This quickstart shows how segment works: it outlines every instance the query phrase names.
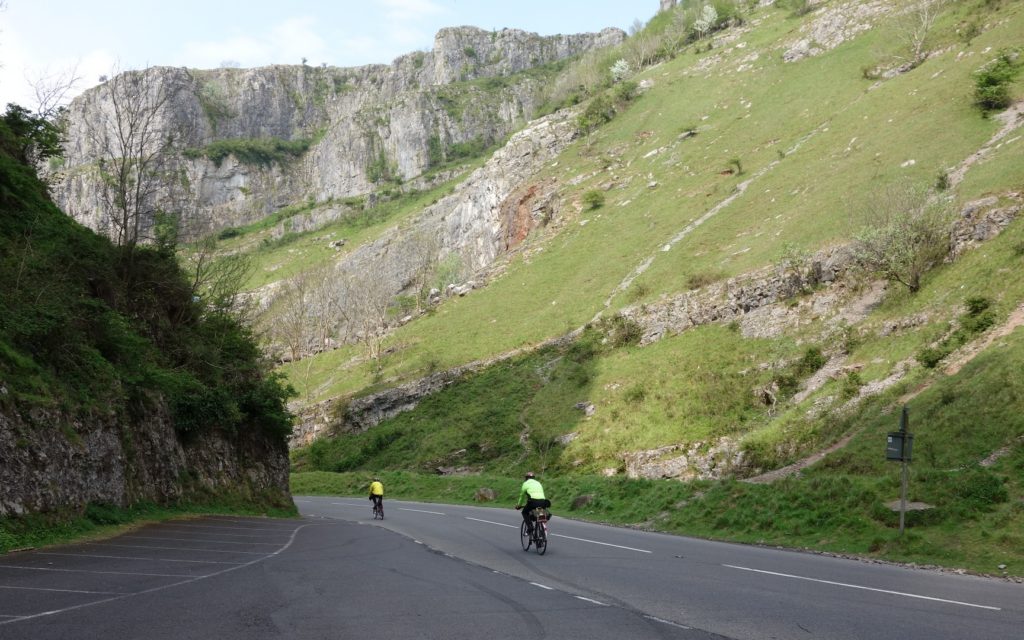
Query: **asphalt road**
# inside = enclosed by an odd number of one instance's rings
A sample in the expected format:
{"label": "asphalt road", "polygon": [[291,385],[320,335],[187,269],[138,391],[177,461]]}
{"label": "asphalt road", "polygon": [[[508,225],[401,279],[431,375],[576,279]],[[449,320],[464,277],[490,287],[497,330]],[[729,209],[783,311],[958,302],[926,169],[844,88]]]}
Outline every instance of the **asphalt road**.
{"label": "asphalt road", "polygon": [[385,501],[386,520],[374,522],[366,499],[297,498],[303,520],[217,517],[149,526],[111,540],[0,556],[0,638],[52,639],[133,638],[257,639],[270,638],[603,638],[907,638],[1015,638],[1024,635],[1024,585],[790,552],[709,542],[569,521],[555,516],[547,555],[521,551],[518,538],[519,513],[512,510]]}

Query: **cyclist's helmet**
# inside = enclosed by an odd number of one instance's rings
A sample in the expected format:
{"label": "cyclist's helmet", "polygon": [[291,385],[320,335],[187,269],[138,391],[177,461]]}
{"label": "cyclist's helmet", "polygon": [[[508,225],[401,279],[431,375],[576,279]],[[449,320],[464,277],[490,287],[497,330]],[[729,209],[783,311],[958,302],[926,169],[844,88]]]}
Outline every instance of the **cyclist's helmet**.
{"label": "cyclist's helmet", "polygon": [[526,472],[525,477],[527,479],[531,479],[535,478],[535,476],[534,472],[530,471],[528,472]]}

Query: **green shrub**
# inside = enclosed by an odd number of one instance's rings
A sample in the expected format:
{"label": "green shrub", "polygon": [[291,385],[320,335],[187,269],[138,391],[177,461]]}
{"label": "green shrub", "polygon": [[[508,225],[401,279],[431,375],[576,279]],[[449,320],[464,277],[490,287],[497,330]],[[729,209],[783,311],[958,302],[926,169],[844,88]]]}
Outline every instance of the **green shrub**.
{"label": "green shrub", "polygon": [[605,196],[603,192],[598,190],[589,190],[583,194],[582,201],[588,210],[593,210],[601,208],[605,203]]}
{"label": "green shrub", "polygon": [[1010,91],[1010,85],[1019,71],[1018,52],[1011,50],[1004,50],[999,52],[998,57],[975,73],[975,80],[974,97],[975,103],[984,113],[1004,109],[1010,106],[1013,101]]}
{"label": "green shrub", "polygon": [[277,138],[245,139],[244,138],[218,140],[201,149],[191,148],[182,152],[184,156],[194,159],[204,156],[219,167],[225,158],[231,155],[244,165],[269,166],[273,164],[283,164],[291,160],[303,156],[311,147],[314,140],[306,138],[291,140]]}
{"label": "green shrub", "polygon": [[935,368],[950,352],[944,349],[933,347],[925,347],[915,355],[915,359],[923,366],[927,368]]}

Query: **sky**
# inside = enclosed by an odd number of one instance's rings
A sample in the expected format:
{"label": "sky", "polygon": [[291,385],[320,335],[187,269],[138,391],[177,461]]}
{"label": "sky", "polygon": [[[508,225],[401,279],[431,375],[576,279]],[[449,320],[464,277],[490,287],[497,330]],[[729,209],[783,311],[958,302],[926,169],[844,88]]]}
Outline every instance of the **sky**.
{"label": "sky", "polygon": [[543,34],[595,32],[608,26],[628,30],[637,19],[644,23],[658,11],[658,0],[180,0],[0,0],[0,107],[12,101],[29,108],[37,107],[33,85],[58,83],[73,76],[81,78],[73,87],[72,95],[99,83],[99,77],[113,71],[151,66],[183,66],[193,68],[214,68],[224,66],[256,67],[272,64],[323,64],[342,67],[389,63],[402,54],[432,48],[434,34],[442,27],[469,25],[487,29],[516,28]]}

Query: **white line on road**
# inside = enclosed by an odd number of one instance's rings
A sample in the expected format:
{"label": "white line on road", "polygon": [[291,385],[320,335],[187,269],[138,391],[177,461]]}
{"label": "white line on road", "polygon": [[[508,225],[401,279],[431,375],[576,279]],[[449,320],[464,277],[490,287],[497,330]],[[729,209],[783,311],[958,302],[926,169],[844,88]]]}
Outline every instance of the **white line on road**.
{"label": "white line on road", "polygon": [[576,594],[575,598],[602,606],[609,606],[608,604],[595,600],[581,596],[577,595]]}
{"label": "white line on road", "polygon": [[667,620],[653,616],[649,615],[644,615],[644,617],[650,620],[679,628],[689,630],[693,628],[683,625]]}
{"label": "white line on road", "polygon": [[235,565],[243,563],[236,562],[196,560],[155,558],[147,557],[133,557],[108,555],[77,553],[37,552],[37,555],[73,557],[115,559],[158,562],[170,562]]}
{"label": "white line on road", "polygon": [[732,565],[724,564],[725,567],[752,572],[820,583],[849,588],[864,590],[932,601],[997,611],[1003,610],[998,607],[976,604],[921,595],[851,584],[782,573]]}
{"label": "white line on road", "polygon": [[[100,595],[118,595],[120,592],[99,591],[81,590],[63,589],[15,586],[0,585],[0,589],[39,591],[51,592],[74,593]],[[14,618],[19,616],[10,616]]]}
{"label": "white line on road", "polygon": [[257,563],[280,554],[289,549],[294,542],[299,531],[309,525],[302,525],[295,529],[287,543],[276,550],[242,565],[228,568],[209,574],[192,577],[188,579],[147,589],[129,594],[117,595],[112,597],[68,607],[63,609],[16,617],[0,622],[0,626],[45,616],[53,615],[69,611],[129,598],[140,595],[161,591],[173,587],[188,584],[234,571]]}
{"label": "white line on road", "polygon": [[559,537],[579,541],[600,545],[612,547],[650,554],[653,551],[646,550],[625,546],[585,539],[561,534],[549,534],[549,537]]}
{"label": "white line on road", "polygon": [[86,545],[96,546],[143,549],[158,550],[193,551],[208,553],[221,553],[236,554],[259,555],[265,555],[265,552],[245,551],[214,549],[193,548],[185,547],[157,546],[153,545],[126,545],[102,542],[96,543],[91,543],[87,542]]}
{"label": "white line on road", "polygon": [[422,510],[418,509],[402,508],[398,508],[398,510],[415,512],[431,514],[438,515],[446,515],[445,513],[433,511]]}
{"label": "white line on road", "polygon": [[160,537],[162,536],[148,536],[128,534],[122,538],[128,540],[164,540],[190,542],[199,542],[217,544],[254,546],[255,545],[277,546],[281,543],[259,542],[247,542],[190,538]]}
{"label": "white line on road", "polygon": [[534,582],[530,582],[531,585],[547,590],[554,590],[553,588],[539,583]]}
{"label": "white line on road", "polygon": [[469,520],[491,524],[511,528],[519,528],[517,526],[501,523],[470,517],[466,517],[467,520]]}
{"label": "white line on road", "polygon": [[[594,544],[645,553],[652,553],[652,551],[614,544],[581,538],[560,534],[549,534],[549,537],[558,537]],[[471,517],[466,517],[466,519],[505,527],[514,528],[519,528],[514,525],[505,524]]]}
{"label": "white line on road", "polygon": [[[235,533],[221,533],[210,531],[200,531],[201,535],[220,536],[231,538],[243,537],[248,538],[252,538],[267,539],[271,537],[279,537],[283,533],[289,533],[285,530],[277,534],[253,534]],[[172,533],[177,533],[190,532],[194,531],[198,527],[170,525],[160,527],[160,531],[168,531]],[[281,544],[281,542],[275,542],[274,545]]]}
{"label": "white line on road", "polygon": [[332,502],[331,505],[340,506],[356,507],[365,508],[366,504],[360,504],[344,503]]}
{"label": "white line on road", "polygon": [[52,568],[1,564],[0,569],[11,569],[58,572],[96,574],[121,575],[129,575],[155,577],[168,577],[177,578],[188,577],[188,574],[164,574],[152,573],[130,572],[102,571],[72,569]]}
{"label": "white line on road", "polygon": [[238,527],[211,525],[194,524],[190,522],[177,522],[172,526],[191,529],[214,529],[228,531],[265,531],[286,532],[290,530],[284,527],[274,528],[242,527]]}

